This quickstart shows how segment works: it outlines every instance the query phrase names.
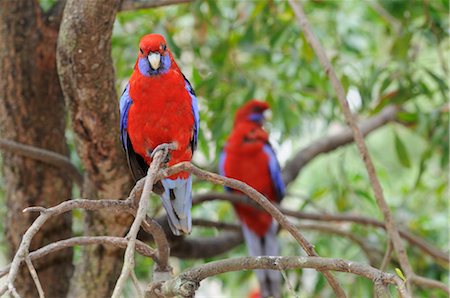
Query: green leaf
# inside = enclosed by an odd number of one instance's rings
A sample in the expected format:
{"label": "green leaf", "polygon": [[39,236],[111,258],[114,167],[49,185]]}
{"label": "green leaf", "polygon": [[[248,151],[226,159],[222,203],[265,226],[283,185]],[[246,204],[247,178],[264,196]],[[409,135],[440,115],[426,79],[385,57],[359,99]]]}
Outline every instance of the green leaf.
{"label": "green leaf", "polygon": [[396,152],[400,162],[404,167],[409,168],[410,168],[411,164],[408,152],[404,144],[397,134],[398,133],[394,133],[395,142],[395,146]]}
{"label": "green leaf", "polygon": [[401,270],[402,269],[396,268],[395,267],[395,271],[398,276],[404,281],[406,281],[406,278]]}

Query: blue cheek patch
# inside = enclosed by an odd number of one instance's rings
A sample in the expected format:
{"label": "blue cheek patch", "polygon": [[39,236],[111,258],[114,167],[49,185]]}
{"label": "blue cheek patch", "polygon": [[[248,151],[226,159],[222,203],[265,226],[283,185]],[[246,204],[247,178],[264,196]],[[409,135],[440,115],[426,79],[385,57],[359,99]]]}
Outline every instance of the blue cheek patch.
{"label": "blue cheek patch", "polygon": [[161,64],[159,68],[155,70],[150,67],[150,64],[147,58],[139,58],[138,65],[139,72],[146,77],[149,77],[157,75],[161,75],[167,73],[171,66],[171,63],[170,58],[168,54],[161,56]]}
{"label": "blue cheek patch", "polygon": [[264,118],[263,114],[261,113],[253,113],[248,116],[248,119],[254,122],[261,123],[263,122]]}

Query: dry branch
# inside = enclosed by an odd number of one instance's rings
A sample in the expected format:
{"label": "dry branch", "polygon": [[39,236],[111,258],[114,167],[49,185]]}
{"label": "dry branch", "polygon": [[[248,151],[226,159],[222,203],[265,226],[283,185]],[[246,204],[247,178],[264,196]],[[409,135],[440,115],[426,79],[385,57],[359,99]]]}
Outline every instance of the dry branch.
{"label": "dry branch", "polygon": [[79,170],[72,164],[69,158],[63,155],[49,150],[37,148],[37,147],[20,143],[2,138],[0,138],[0,148],[27,157],[46,163],[62,170],[70,176],[77,185],[81,189],[83,181],[83,176]]}
{"label": "dry branch", "polygon": [[[350,214],[331,214],[325,213],[321,214],[290,210],[275,204],[280,211],[287,216],[315,221],[332,222],[348,222],[380,228],[386,229],[385,223],[369,217]],[[399,229],[400,236],[406,240],[412,245],[416,246],[424,253],[437,260],[439,264],[441,264],[447,267],[450,261],[448,254],[442,251],[430,244],[420,237],[419,237],[404,229]],[[233,203],[243,203],[252,205],[258,208],[256,204],[245,196],[237,194],[209,192],[208,193],[198,194],[193,198],[193,205],[202,203],[207,201],[218,200],[224,200]]]}
{"label": "dry branch", "polygon": [[[347,231],[328,225],[306,224],[299,224],[295,226],[302,231],[308,230],[317,231],[323,232],[327,234],[337,235],[348,239],[358,245],[364,253],[372,266],[374,266],[377,259],[373,256],[372,252],[375,250],[379,256],[382,252],[371,247],[363,240],[359,238],[349,231]],[[199,226],[209,228],[214,228],[222,230],[226,230],[241,231],[241,226],[237,224],[201,219],[192,219],[192,225]],[[385,270],[379,269],[383,272]]]}
{"label": "dry branch", "polygon": [[126,11],[142,9],[154,8],[163,6],[167,6],[169,5],[187,3],[191,1],[192,0],[123,0],[120,6],[119,10],[122,11]]}
{"label": "dry branch", "polygon": [[332,85],[335,91],[344,114],[347,124],[352,130],[356,144],[367,171],[371,185],[373,189],[377,203],[383,214],[386,223],[386,227],[390,240],[393,244],[394,249],[398,257],[401,267],[407,278],[415,275],[410,264],[403,244],[401,240],[395,220],[390,211],[389,207],[384,198],[383,191],[364,140],[364,137],[357,125],[355,118],[352,114],[347,101],[344,89],[318,39],[314,34],[312,29],[305,14],[301,3],[293,0],[288,0],[291,6],[300,26],[303,30],[306,39],[315,52],[327,75],[330,79]]}
{"label": "dry branch", "polygon": [[138,209],[137,209],[135,218],[129,231],[127,237],[129,241],[126,250],[124,258],[124,264],[120,275],[113,292],[112,298],[116,298],[120,297],[126,282],[130,274],[130,271],[134,270],[134,257],[136,238],[141,225],[146,219],[146,215],[149,203],[149,199],[155,182],[157,181],[156,177],[168,153],[168,149],[156,152],[151,163],[146,176],[143,190],[140,199]]}
{"label": "dry branch", "polygon": [[[32,261],[40,258],[63,249],[75,246],[88,245],[98,244],[107,245],[111,245],[120,248],[126,248],[128,241],[124,238],[120,237],[104,236],[83,236],[79,237],[75,237],[51,243],[30,253],[29,252],[29,257]],[[137,239],[136,246],[136,251],[142,255],[151,258],[156,262],[156,252],[146,244],[138,240]],[[10,271],[11,263],[5,267],[0,269],[0,278],[6,275]]]}
{"label": "dry branch", "polygon": [[29,256],[28,255],[25,259],[28,269],[36,286],[40,298],[44,298],[45,296],[43,289],[36,271]]}
{"label": "dry branch", "polygon": [[[292,235],[309,256],[318,256],[314,249],[313,245],[306,240],[306,239],[286,217],[265,197],[247,184],[235,179],[225,177],[202,170],[187,162],[183,162],[173,166],[170,168],[163,171],[165,178],[181,171],[186,171],[196,176],[201,179],[209,181],[213,183],[232,188],[240,191],[244,193],[262,207],[285,229]],[[323,273],[325,277],[333,289],[337,297],[347,297],[335,278],[330,272],[318,270]]]}
{"label": "dry branch", "polygon": [[279,270],[305,268],[313,268],[317,270],[329,270],[347,272],[367,278],[373,281],[381,282],[384,285],[391,284],[396,285],[400,296],[403,297],[408,297],[402,280],[393,274],[385,273],[371,266],[347,260],[316,257],[300,257],[296,256],[286,257],[282,257],[260,256],[261,257],[249,257],[229,259],[211,262],[183,272],[176,277],[162,284],[160,290],[165,297],[172,297],[178,295],[185,297],[191,297],[195,292],[199,285],[200,281],[208,277],[227,272],[244,270],[265,269]]}
{"label": "dry branch", "polygon": [[[316,157],[321,154],[330,152],[340,147],[351,143],[354,139],[351,130],[347,128],[341,132],[329,135],[311,143],[311,144],[297,152],[294,157],[287,162],[283,170],[283,179],[286,185],[294,181],[299,174],[303,167]],[[375,116],[367,119],[360,122],[359,127],[363,135],[367,135],[377,129],[394,120],[399,112],[400,108],[395,106],[388,106]]]}

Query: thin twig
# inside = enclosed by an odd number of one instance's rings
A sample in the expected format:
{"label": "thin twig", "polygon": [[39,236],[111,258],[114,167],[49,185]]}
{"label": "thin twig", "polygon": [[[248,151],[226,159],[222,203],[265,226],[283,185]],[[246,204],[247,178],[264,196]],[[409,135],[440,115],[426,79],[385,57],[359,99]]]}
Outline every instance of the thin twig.
{"label": "thin twig", "polygon": [[415,275],[410,278],[412,283],[422,287],[431,288],[436,288],[441,290],[450,295],[450,291],[449,287],[445,284],[441,282],[431,279],[420,276],[419,276],[415,274]]}
{"label": "thin twig", "polygon": [[136,291],[136,297],[137,297],[141,298],[145,296],[144,295],[142,290],[139,284],[139,282],[134,270],[131,270],[130,275]]}
{"label": "thin twig", "polygon": [[319,41],[314,34],[305,14],[301,3],[293,0],[288,0],[291,6],[300,26],[303,30],[306,39],[315,52],[326,73],[329,77],[333,87],[336,93],[347,123],[352,130],[356,144],[367,171],[371,185],[375,194],[376,202],[383,214],[389,238],[392,242],[402,269],[404,271],[407,278],[414,274],[413,270],[409,262],[407,254],[399,234],[395,220],[392,215],[384,197],[382,188],[377,176],[372,160],[366,146],[363,135],[357,125],[355,118],[352,114],[347,101],[344,89],[321,45]]}
{"label": "thin twig", "polygon": [[40,283],[38,275],[35,269],[29,256],[28,255],[25,259],[27,266],[34,282],[38,291],[39,296],[40,298],[44,298],[45,296],[41,283]]}
{"label": "thin twig", "polygon": [[15,154],[19,154],[26,157],[43,162],[56,167],[67,173],[73,180],[77,185],[77,186],[81,188],[83,183],[83,176],[81,173],[70,160],[69,158],[61,154],[48,150],[29,145],[24,144],[2,138],[0,138],[0,148],[8,151]]}
{"label": "thin twig", "polygon": [[151,163],[147,173],[144,186],[139,203],[139,206],[135,218],[129,231],[127,237],[129,240],[124,259],[124,264],[120,275],[113,291],[112,298],[119,298],[122,292],[131,270],[134,270],[134,255],[136,239],[139,229],[142,223],[146,218],[146,214],[149,203],[149,198],[153,188],[153,184],[157,181],[156,178],[158,172],[162,164],[168,153],[167,149],[163,150],[157,151]]}
{"label": "thin twig", "polygon": [[380,269],[381,271],[385,271],[387,267],[390,262],[393,248],[392,243],[389,241],[387,244],[387,246],[386,251],[381,264]]}
{"label": "thin twig", "polygon": [[[270,201],[257,191],[248,185],[236,179],[228,178],[202,170],[187,162],[183,162],[164,170],[164,177],[170,176],[181,171],[189,172],[201,179],[209,181],[213,183],[232,188],[240,191],[244,193],[262,207],[285,229],[293,236],[309,256],[318,256],[314,249],[313,245],[307,241],[307,239],[296,229],[295,225],[288,220]],[[337,281],[330,272],[318,270],[323,273],[325,277],[335,292],[337,297],[346,297],[345,293]]]}

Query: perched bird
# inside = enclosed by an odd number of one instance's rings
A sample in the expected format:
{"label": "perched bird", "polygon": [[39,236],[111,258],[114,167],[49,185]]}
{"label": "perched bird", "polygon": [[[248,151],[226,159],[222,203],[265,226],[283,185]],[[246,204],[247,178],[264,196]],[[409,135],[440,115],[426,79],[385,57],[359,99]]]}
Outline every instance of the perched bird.
{"label": "perched bird", "polygon": [[[285,186],[282,179],[280,167],[275,154],[269,142],[269,136],[262,126],[265,118],[264,113],[270,106],[266,103],[252,99],[237,111],[233,129],[229,137],[219,160],[219,170],[221,175],[243,181],[261,193],[272,202],[280,202],[285,193]],[[255,256],[270,255],[275,256],[280,254],[276,237],[278,224],[267,212],[242,203],[235,203],[234,207],[237,214],[240,219],[246,244],[250,255]],[[281,277],[279,272],[271,270],[255,270],[260,284],[262,297],[281,297]],[[238,192],[238,191],[226,188],[227,191]]]}
{"label": "perched bird", "polygon": [[[120,125],[122,145],[126,153],[129,166],[136,181],[145,176],[154,153],[158,150],[172,147],[170,153],[169,166],[185,161],[190,161],[197,144],[199,128],[199,113],[196,95],[190,83],[182,73],[176,63],[163,36],[156,34],[147,34],[140,40],[138,57],[131,77],[120,99]],[[192,204],[192,182],[190,174],[186,172],[180,172],[161,181],[160,185],[154,185],[155,192],[159,192],[164,207],[167,213],[170,227],[175,235],[188,234],[191,230],[191,218],[190,211]]]}

